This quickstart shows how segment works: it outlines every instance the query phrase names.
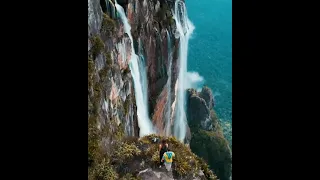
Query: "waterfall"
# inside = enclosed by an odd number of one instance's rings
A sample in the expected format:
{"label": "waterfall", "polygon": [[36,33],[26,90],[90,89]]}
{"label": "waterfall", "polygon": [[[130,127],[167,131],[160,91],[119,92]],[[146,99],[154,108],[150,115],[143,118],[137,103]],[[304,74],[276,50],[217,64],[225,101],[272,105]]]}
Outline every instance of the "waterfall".
{"label": "waterfall", "polygon": [[106,4],[107,12],[111,18],[115,18],[116,17],[115,14],[115,8],[113,2],[110,0],[105,0]]}
{"label": "waterfall", "polygon": [[141,59],[135,54],[132,35],[131,34],[131,27],[126,16],[123,8],[115,1],[115,5],[117,10],[124,25],[124,29],[125,33],[127,33],[131,42],[130,41],[131,47],[131,56],[129,64],[129,68],[130,68],[134,83],[135,96],[136,100],[137,112],[138,121],[138,125],[140,129],[140,137],[144,136],[145,135],[152,134],[154,131],[153,127],[148,115],[147,96],[148,93],[147,90],[146,73],[145,66],[140,64],[140,68],[138,60]]}
{"label": "waterfall", "polygon": [[[148,106],[147,89],[148,89],[147,86],[147,77],[145,68],[146,64],[143,52],[142,43],[140,38],[140,36],[138,40],[139,46],[138,51],[139,55],[139,57],[138,55],[140,61],[139,62],[139,66],[140,74],[141,84],[143,85],[144,89],[143,94],[144,92],[143,97],[143,101],[145,105],[145,107],[148,111]],[[149,112],[147,111],[146,111],[147,113]]]}
{"label": "waterfall", "polygon": [[175,124],[174,125],[174,134],[180,141],[184,141],[186,134],[186,129],[187,121],[186,123],[185,105],[185,101],[186,95],[184,82],[185,82],[184,78],[186,77],[187,71],[187,61],[188,45],[188,41],[194,29],[194,26],[188,18],[185,3],[181,0],[176,0],[175,5],[174,17],[176,24],[177,29],[175,36],[180,38],[179,49],[179,64],[180,70],[179,68],[178,83],[178,93]]}
{"label": "waterfall", "polygon": [[169,65],[168,70],[168,76],[167,93],[167,110],[168,110],[166,114],[166,121],[165,132],[166,136],[168,136],[172,133],[170,133],[171,115],[171,73],[172,60],[171,43],[170,35],[167,29],[166,32],[167,34],[168,58]]}

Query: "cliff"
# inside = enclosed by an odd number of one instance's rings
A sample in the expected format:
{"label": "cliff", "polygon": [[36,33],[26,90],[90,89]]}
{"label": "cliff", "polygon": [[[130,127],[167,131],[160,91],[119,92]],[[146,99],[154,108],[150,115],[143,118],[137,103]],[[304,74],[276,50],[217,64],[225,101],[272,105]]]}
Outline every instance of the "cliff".
{"label": "cliff", "polygon": [[171,180],[175,179],[190,180],[211,179],[213,180],[217,178],[202,159],[196,156],[188,147],[177,140],[173,137],[168,138],[168,142],[172,151],[176,153],[172,167],[172,172],[167,172],[164,167],[160,168],[158,167],[159,157],[159,152],[158,148],[159,142],[163,137],[156,135],[150,135],[142,138],[132,137],[124,137],[112,146],[110,153],[100,154],[95,161],[99,161],[99,164],[92,169],[89,169],[89,179],[126,179],[130,180],[135,179],[158,180],[162,179]]}
{"label": "cliff", "polygon": [[[138,126],[132,75],[130,74],[129,62],[131,55],[130,39],[124,31],[124,26],[117,14],[114,0],[88,0],[88,105],[89,119],[95,122],[97,120],[98,129],[101,131],[105,128],[109,129],[111,134],[118,131],[119,128],[124,129],[126,135],[135,136],[139,136],[139,128]],[[172,41],[172,43],[168,44],[168,35],[172,36],[175,26],[172,16],[173,1],[147,1],[119,0],[118,2],[124,9],[127,14],[128,20],[131,27],[131,32],[133,39],[135,53],[144,57],[148,80],[148,96],[149,115],[157,127],[158,133],[162,133],[166,122],[162,120],[168,108],[171,108],[171,104],[167,104],[167,88],[163,88],[170,82],[173,88],[177,78],[177,50],[179,40]],[[172,74],[171,81],[168,82],[168,71],[169,66],[168,57],[168,48],[172,49]],[[173,103],[174,94],[171,99]]]}
{"label": "cliff", "polygon": [[[179,38],[175,38],[176,25],[172,14],[174,6],[174,1],[168,0],[117,0],[118,4],[123,7],[131,27],[132,42],[128,35],[116,9],[114,0],[88,0],[88,165],[89,179],[133,179],[137,178],[148,179],[178,179],[213,179],[217,178],[207,165],[206,161],[210,164],[210,168],[215,170],[218,176],[224,174],[228,175],[230,169],[222,169],[215,164],[217,156],[212,163],[211,158],[194,149],[194,143],[198,141],[196,133],[208,132],[220,134],[217,136],[211,134],[209,139],[214,136],[225,143],[223,135],[218,133],[219,123],[215,121],[212,114],[213,100],[211,91],[205,91],[200,95],[189,96],[191,106],[199,106],[198,111],[188,107],[186,116],[190,127],[186,141],[190,143],[191,149],[171,137],[169,141],[174,151],[178,152],[173,173],[169,174],[155,167],[157,154],[156,146],[149,138],[162,138],[162,136],[152,135],[138,139],[139,131],[133,76],[129,66],[130,60],[133,55],[131,43],[133,44],[134,53],[138,55],[142,64],[146,68],[148,88],[147,94],[148,114],[156,128],[157,134],[164,135],[167,124],[172,128],[173,120],[173,110],[175,99],[175,88],[179,72],[178,63]],[[218,146],[212,140],[213,145],[217,150],[226,149],[226,145]],[[191,150],[205,159],[198,158]],[[164,121],[169,116],[170,121]],[[205,135],[200,139],[207,139]],[[224,163],[220,159],[219,164]]]}
{"label": "cliff", "polygon": [[197,91],[193,89],[189,89],[187,93],[187,118],[191,133],[190,147],[193,152],[204,159],[208,163],[210,167],[219,178],[221,180],[229,180],[232,172],[232,156],[228,141],[226,139],[223,134],[222,128],[220,123],[213,108],[214,104],[212,91],[207,87],[203,87],[201,92],[197,92]]}

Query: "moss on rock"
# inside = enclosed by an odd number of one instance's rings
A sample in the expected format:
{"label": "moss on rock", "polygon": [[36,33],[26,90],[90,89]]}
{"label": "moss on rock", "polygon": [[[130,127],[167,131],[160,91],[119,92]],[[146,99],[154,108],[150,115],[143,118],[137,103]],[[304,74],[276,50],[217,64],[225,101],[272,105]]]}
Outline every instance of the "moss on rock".
{"label": "moss on rock", "polygon": [[92,45],[91,52],[94,60],[96,58],[98,54],[102,52],[104,48],[104,44],[100,37],[97,35],[92,37],[91,36],[91,41]]}
{"label": "moss on rock", "polygon": [[231,164],[232,162],[230,149],[228,145],[228,141],[224,137],[221,131],[220,127],[218,131],[207,131],[199,129],[197,130],[191,129],[192,134],[192,138],[190,142],[190,147],[194,153],[198,155],[207,161],[210,168],[214,170],[214,171],[221,180],[228,180],[231,175]]}
{"label": "moss on rock", "polygon": [[118,162],[119,163],[124,163],[124,161],[128,161],[129,160],[135,156],[137,156],[141,154],[141,150],[133,143],[122,142],[117,145],[117,146],[113,156],[113,160]]}
{"label": "moss on rock", "polygon": [[[112,149],[112,152],[108,153],[112,155],[109,158],[113,160],[109,162],[107,154],[105,160],[99,162],[95,169],[94,173],[96,178],[105,179],[109,174],[109,177],[116,178],[124,180],[135,180],[139,179],[137,176],[137,172],[147,168],[157,168],[159,160],[159,156],[158,143],[154,143],[154,138],[158,139],[162,139],[163,137],[153,134],[141,138],[131,137],[126,137],[116,142]],[[174,178],[186,178],[195,176],[199,176],[198,175],[199,170],[202,170],[205,175],[206,179],[218,179],[209,168],[205,161],[197,156],[191,152],[190,148],[183,144],[173,137],[168,137],[169,148],[177,155],[174,159],[173,166],[173,172]],[[104,159],[100,157],[99,159]]]}
{"label": "moss on rock", "polygon": [[93,60],[90,58],[88,58],[88,87],[91,88],[93,84],[92,77],[93,76],[95,67],[94,64]]}
{"label": "moss on rock", "polygon": [[106,67],[105,67],[99,71],[99,76],[101,81],[103,82],[107,76],[108,72],[108,68]]}
{"label": "moss on rock", "polygon": [[98,164],[97,165],[94,170],[95,174],[95,176],[94,176],[96,180],[117,180],[119,176],[118,174],[110,163],[110,160],[108,159],[103,158],[103,160]]}
{"label": "moss on rock", "polygon": [[105,34],[108,37],[110,37],[115,30],[116,25],[114,20],[110,18],[107,14],[103,13],[103,17],[102,24],[100,32]]}
{"label": "moss on rock", "polygon": [[111,53],[109,52],[107,53],[105,53],[106,63],[109,67],[110,66],[112,65],[112,60]]}
{"label": "moss on rock", "polygon": [[124,111],[126,115],[129,113],[130,104],[131,100],[131,96],[129,96],[129,98],[128,96],[123,104],[124,110]]}
{"label": "moss on rock", "polygon": [[[187,177],[192,176],[196,174],[201,170],[205,173],[205,176],[209,179],[216,179],[216,177],[203,160],[195,155],[191,150],[191,149],[184,144],[183,144],[174,137],[168,137],[167,140],[169,145],[169,149],[171,149],[174,153],[175,151],[176,156],[173,161],[173,173],[176,178],[181,177]],[[139,142],[143,144],[147,144],[148,146],[147,151],[146,149],[145,154],[148,158],[152,154],[151,158],[151,162],[156,163],[160,162],[159,161],[159,155],[158,144],[155,144],[152,142],[154,138],[161,139],[163,139],[163,137],[156,135],[152,135],[146,136],[140,139]]]}

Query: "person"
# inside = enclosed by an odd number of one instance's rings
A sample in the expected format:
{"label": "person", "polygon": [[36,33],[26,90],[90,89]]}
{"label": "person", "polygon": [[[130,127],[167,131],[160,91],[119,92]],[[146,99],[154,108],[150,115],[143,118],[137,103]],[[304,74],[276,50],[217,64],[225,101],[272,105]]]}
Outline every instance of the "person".
{"label": "person", "polygon": [[167,149],[167,152],[165,152],[162,158],[162,162],[163,160],[165,166],[167,170],[167,171],[171,171],[171,167],[173,160],[173,159],[175,156],[174,152],[173,152],[169,149]]}
{"label": "person", "polygon": [[160,169],[162,164],[163,166],[163,163],[162,158],[164,153],[167,152],[168,146],[168,144],[166,140],[164,139],[163,139],[161,144],[159,146],[159,150],[160,154],[159,158],[160,162],[160,167],[159,165]]}

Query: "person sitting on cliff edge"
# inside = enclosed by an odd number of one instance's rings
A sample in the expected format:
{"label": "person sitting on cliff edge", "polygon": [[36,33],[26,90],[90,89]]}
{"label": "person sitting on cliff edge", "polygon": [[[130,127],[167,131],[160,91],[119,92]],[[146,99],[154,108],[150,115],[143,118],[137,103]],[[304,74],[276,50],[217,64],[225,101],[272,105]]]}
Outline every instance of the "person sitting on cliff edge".
{"label": "person sitting on cliff edge", "polygon": [[174,156],[175,158],[175,153],[173,152],[169,149],[167,149],[167,152],[165,152],[162,158],[162,162],[163,161],[165,166],[167,170],[167,171],[171,171],[171,167],[173,160]]}
{"label": "person sitting on cliff edge", "polygon": [[166,140],[167,139],[163,139],[161,144],[159,146],[160,155],[159,157],[160,163],[160,167],[159,165],[160,169],[162,164],[163,166],[163,162],[162,159],[165,152],[167,152],[168,148],[168,144]]}

